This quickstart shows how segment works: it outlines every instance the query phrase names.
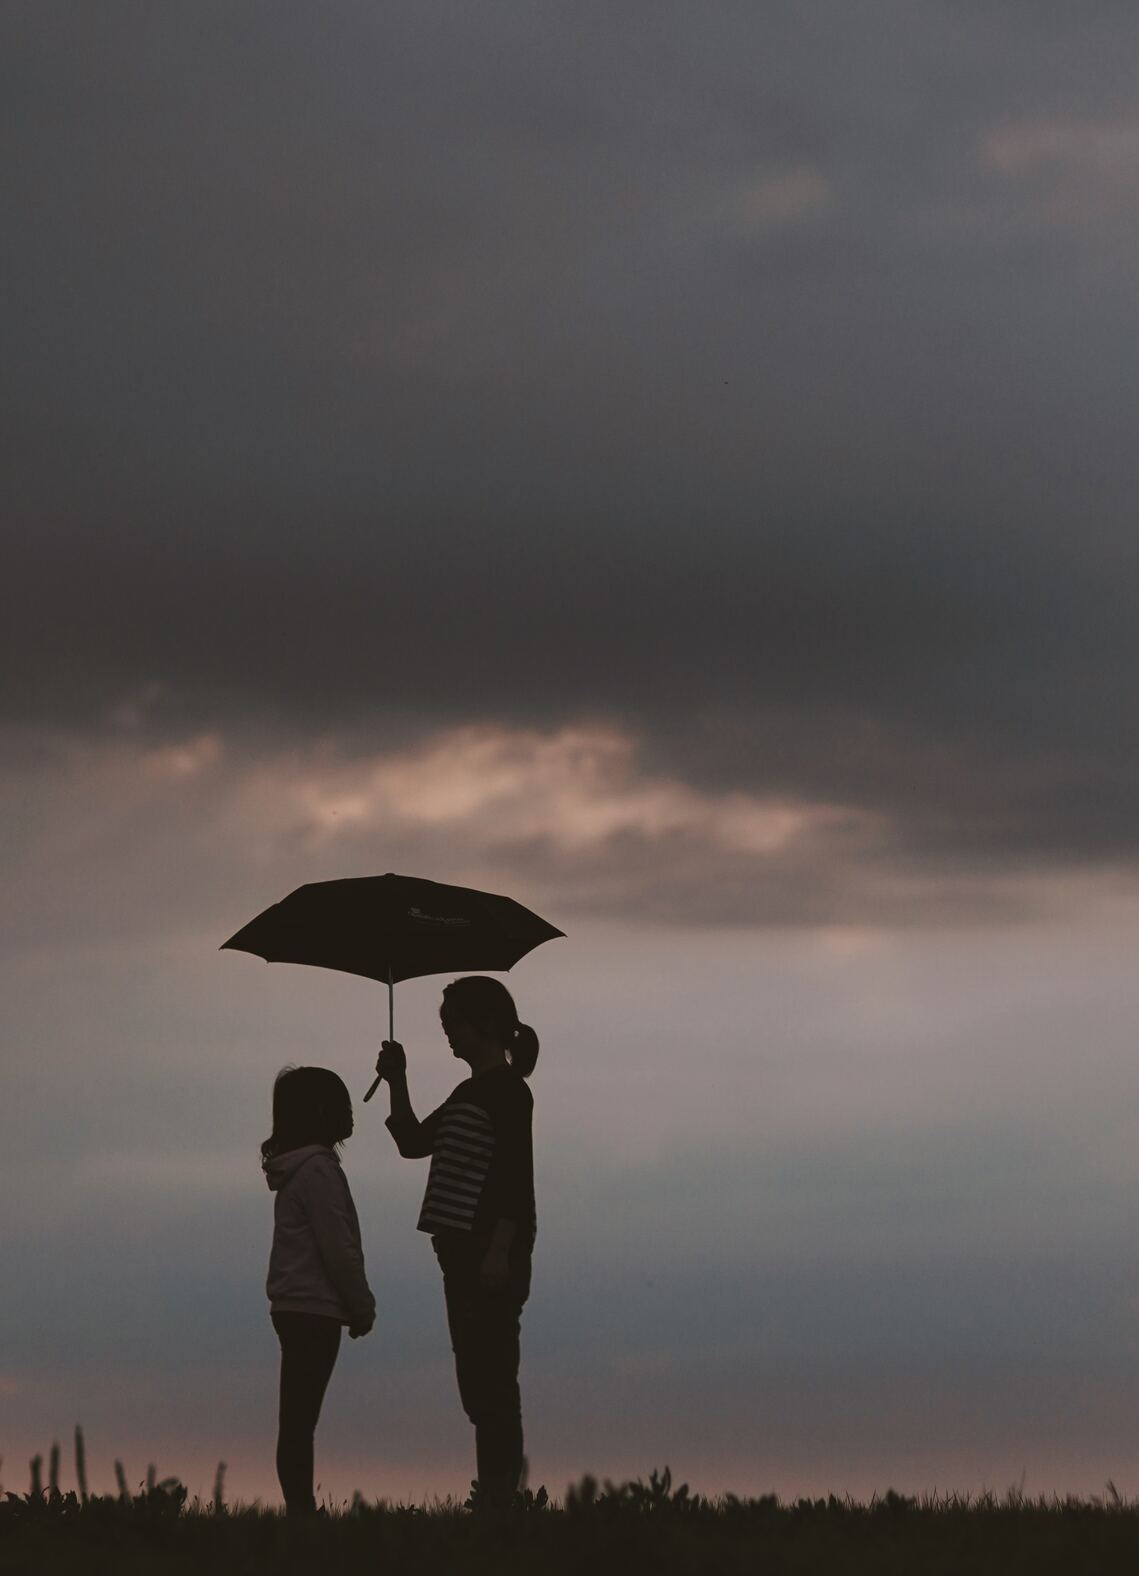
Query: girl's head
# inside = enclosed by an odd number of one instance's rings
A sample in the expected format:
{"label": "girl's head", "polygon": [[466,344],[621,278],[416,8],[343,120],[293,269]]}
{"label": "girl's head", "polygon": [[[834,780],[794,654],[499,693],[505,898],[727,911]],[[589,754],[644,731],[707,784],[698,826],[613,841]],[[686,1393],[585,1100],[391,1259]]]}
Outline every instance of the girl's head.
{"label": "girl's head", "polygon": [[353,1132],[353,1115],[349,1093],[341,1078],[329,1069],[311,1066],[282,1069],[275,1080],[272,1099],[273,1131],[261,1146],[263,1158],[267,1159],[310,1144],[323,1144],[331,1147],[344,1141]]}
{"label": "girl's head", "polygon": [[486,976],[468,976],[452,982],[444,988],[440,1017],[445,1034],[456,1056],[468,1061],[483,1059],[489,1053],[506,1052],[513,1067],[524,1077],[529,1077],[536,1063],[539,1047],[538,1037],[531,1027],[520,1022],[512,996],[500,981]]}

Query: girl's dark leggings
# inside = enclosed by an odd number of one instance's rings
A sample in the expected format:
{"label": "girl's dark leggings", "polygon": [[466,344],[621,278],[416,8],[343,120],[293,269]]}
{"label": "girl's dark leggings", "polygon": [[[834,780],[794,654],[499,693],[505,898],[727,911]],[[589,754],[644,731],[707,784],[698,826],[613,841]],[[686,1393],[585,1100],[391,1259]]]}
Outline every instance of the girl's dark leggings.
{"label": "girl's dark leggings", "polygon": [[341,1325],[334,1317],[298,1312],[274,1312],[270,1315],[281,1344],[279,1424],[276,1460],[278,1476],[288,1515],[307,1515],[315,1510],[313,1486],[314,1468],[314,1434],[326,1388],[336,1360],[341,1338]]}
{"label": "girl's dark leggings", "polygon": [[475,1430],[477,1474],[481,1499],[488,1508],[509,1506],[519,1485],[523,1462],[523,1433],[519,1381],[521,1311],[529,1290],[530,1257],[520,1255],[512,1265],[511,1286],[496,1294],[483,1291],[479,1279],[480,1252],[448,1251],[436,1240],[436,1249],[443,1271],[447,1314],[461,1403]]}

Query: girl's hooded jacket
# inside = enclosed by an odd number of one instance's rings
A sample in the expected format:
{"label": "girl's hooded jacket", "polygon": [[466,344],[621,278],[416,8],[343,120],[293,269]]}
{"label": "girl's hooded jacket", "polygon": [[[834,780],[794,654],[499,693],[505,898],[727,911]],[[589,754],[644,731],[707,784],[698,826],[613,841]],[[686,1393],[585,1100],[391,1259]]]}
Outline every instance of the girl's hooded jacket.
{"label": "girl's hooded jacket", "polygon": [[302,1312],[327,1316],[349,1325],[371,1325],[376,1305],[366,1278],[359,1223],[351,1194],[336,1153],[325,1145],[312,1144],[267,1159],[263,1165],[270,1190],[275,1193],[275,1227],[266,1288],[272,1312]]}

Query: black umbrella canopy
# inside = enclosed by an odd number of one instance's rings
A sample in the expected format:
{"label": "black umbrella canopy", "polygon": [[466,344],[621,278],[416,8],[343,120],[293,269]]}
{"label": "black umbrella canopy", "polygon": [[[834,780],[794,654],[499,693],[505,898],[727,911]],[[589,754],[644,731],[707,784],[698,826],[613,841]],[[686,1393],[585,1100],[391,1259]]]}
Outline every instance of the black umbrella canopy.
{"label": "black umbrella canopy", "polygon": [[271,962],[299,963],[352,973],[387,983],[439,972],[506,971],[539,944],[565,934],[509,897],[387,872],[380,876],[341,879],[305,884],[260,914],[224,943],[222,949],[244,950]]}

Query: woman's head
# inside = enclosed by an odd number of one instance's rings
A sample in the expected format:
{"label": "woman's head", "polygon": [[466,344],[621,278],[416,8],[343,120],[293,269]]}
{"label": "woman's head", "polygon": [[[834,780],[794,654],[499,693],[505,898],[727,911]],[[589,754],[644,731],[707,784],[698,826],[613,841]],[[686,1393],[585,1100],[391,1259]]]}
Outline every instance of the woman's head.
{"label": "woman's head", "polygon": [[488,1051],[506,1051],[513,1067],[524,1077],[529,1077],[536,1063],[539,1047],[538,1037],[531,1027],[520,1022],[512,995],[500,981],[486,976],[468,976],[452,982],[444,988],[440,1016],[444,1031],[455,1055],[469,1061],[480,1058]]}
{"label": "woman's head", "polygon": [[272,1100],[273,1132],[262,1144],[262,1156],[267,1159],[310,1144],[324,1144],[331,1147],[344,1141],[353,1131],[353,1115],[349,1092],[340,1077],[329,1069],[311,1066],[282,1069],[275,1080]]}

